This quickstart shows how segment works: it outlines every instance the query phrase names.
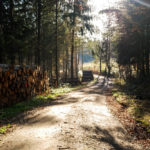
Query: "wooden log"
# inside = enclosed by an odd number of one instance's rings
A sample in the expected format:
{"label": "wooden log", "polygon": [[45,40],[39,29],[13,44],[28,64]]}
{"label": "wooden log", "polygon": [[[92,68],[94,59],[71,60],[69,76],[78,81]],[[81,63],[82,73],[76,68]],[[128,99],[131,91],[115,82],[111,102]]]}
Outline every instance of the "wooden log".
{"label": "wooden log", "polygon": [[7,88],[8,88],[8,81],[5,81],[4,83],[4,87]]}
{"label": "wooden log", "polygon": [[18,75],[20,76],[22,72],[20,68],[17,72]]}
{"label": "wooden log", "polygon": [[0,84],[0,91],[2,88],[2,81]]}
{"label": "wooden log", "polygon": [[0,74],[2,71],[2,67],[0,67]]}
{"label": "wooden log", "polygon": [[32,68],[28,66],[24,66],[22,67],[18,65],[19,66],[10,67],[7,65],[1,65],[6,67],[4,69],[0,66],[0,97],[8,98],[8,101],[2,102],[1,98],[0,101],[0,106],[9,104],[20,101],[20,100],[25,99],[30,96],[37,95],[35,94],[40,94],[48,89],[49,89],[49,80],[47,72],[43,72],[41,68],[39,67],[35,68],[35,67]]}

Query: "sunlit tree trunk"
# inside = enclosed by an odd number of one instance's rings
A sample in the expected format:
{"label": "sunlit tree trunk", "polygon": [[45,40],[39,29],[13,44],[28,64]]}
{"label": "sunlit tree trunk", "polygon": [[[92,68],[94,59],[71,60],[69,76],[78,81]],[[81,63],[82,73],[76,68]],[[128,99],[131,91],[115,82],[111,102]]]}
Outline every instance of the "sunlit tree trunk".
{"label": "sunlit tree trunk", "polygon": [[52,53],[50,53],[50,58],[49,56],[50,61],[50,65],[49,63],[50,69],[50,80],[52,83],[53,78],[52,71],[53,67],[52,69],[52,61],[53,63],[52,58]]}
{"label": "sunlit tree trunk", "polygon": [[72,41],[71,45],[72,43],[71,56],[71,77],[72,81],[74,77],[74,64],[73,66],[74,60],[73,58],[74,54],[74,43],[75,29],[75,11],[76,13],[75,8],[75,1],[77,0],[74,0],[74,8],[73,12],[74,10],[73,21],[72,34]]}
{"label": "sunlit tree trunk", "polygon": [[100,51],[99,57],[100,69],[100,75],[102,71],[102,52],[100,48],[99,53]]}
{"label": "sunlit tree trunk", "polygon": [[72,30],[72,43],[71,56],[71,77],[72,81],[74,77],[74,64],[73,66],[74,60],[73,58],[74,54],[74,27]]}
{"label": "sunlit tree trunk", "polygon": [[66,63],[65,70],[66,68],[65,73],[65,82],[67,80],[68,74],[68,56],[69,58],[68,53],[68,48],[66,48]]}

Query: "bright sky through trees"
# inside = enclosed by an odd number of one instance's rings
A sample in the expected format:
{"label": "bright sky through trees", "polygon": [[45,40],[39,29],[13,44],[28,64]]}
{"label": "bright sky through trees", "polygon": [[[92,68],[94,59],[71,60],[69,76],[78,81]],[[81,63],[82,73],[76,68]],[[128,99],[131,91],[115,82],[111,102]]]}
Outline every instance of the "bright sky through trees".
{"label": "bright sky through trees", "polygon": [[101,33],[104,29],[104,22],[105,22],[107,18],[106,19],[106,15],[100,15],[99,12],[104,9],[106,9],[110,7],[114,7],[118,4],[116,3],[122,0],[89,0],[89,4],[91,5],[91,10],[92,8],[91,12],[94,17],[93,16],[94,20],[93,18],[93,23],[95,27],[96,28],[97,28],[96,34],[95,32],[91,37],[92,38],[101,39]]}
{"label": "bright sky through trees", "polygon": [[[106,15],[99,15],[99,11],[105,9],[109,8],[110,7],[117,7],[117,3],[123,0],[89,0],[89,4],[91,5],[92,11],[93,12],[91,12],[94,17],[93,22],[94,25],[97,30],[96,33],[95,33],[91,36],[90,34],[90,36],[93,40],[94,38],[97,39],[101,39],[101,34],[104,30],[104,25],[105,23],[103,22],[107,21],[107,19]],[[150,1],[148,0],[132,0],[135,1],[140,4],[147,7],[150,7]]]}

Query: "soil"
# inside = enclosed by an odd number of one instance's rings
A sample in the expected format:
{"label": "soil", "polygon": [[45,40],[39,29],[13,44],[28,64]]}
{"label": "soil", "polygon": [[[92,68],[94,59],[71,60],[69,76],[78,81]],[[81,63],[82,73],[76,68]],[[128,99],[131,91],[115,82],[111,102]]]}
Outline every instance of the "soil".
{"label": "soil", "polygon": [[136,142],[142,145],[144,150],[149,150],[150,148],[150,133],[146,131],[148,130],[139,122],[135,120],[137,119],[135,119],[134,115],[130,114],[128,110],[128,107],[125,106],[120,103],[118,103],[114,97],[113,98],[111,88],[109,89],[107,89],[107,94],[109,94],[109,96],[107,96],[106,101],[108,106],[110,110],[119,120],[123,125],[130,136],[132,136],[134,140],[134,142]]}
{"label": "soil", "polygon": [[0,150],[141,150],[143,149],[141,145],[135,142],[134,137],[130,136],[126,130],[117,118],[110,112],[106,102],[106,98],[105,89],[113,84],[109,81],[103,78],[100,78],[98,83],[94,85],[75,91],[65,95],[54,101],[48,106],[46,106],[40,109],[36,109],[32,110],[32,113],[28,112],[26,116],[18,121],[14,130],[4,136],[0,137]]}

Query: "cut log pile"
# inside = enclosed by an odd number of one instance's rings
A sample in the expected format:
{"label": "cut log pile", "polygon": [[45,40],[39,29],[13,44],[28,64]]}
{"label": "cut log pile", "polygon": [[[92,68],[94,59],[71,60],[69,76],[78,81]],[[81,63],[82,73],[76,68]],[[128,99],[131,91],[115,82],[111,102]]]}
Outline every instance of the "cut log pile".
{"label": "cut log pile", "polygon": [[32,96],[36,95],[41,94],[46,91],[49,90],[49,80],[47,72],[42,70],[40,67],[19,66],[14,66],[2,65],[1,63],[0,68],[0,107],[2,107],[7,106],[26,99]]}

